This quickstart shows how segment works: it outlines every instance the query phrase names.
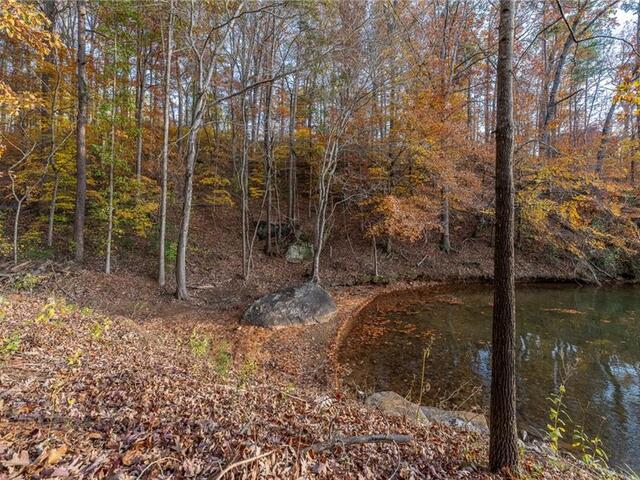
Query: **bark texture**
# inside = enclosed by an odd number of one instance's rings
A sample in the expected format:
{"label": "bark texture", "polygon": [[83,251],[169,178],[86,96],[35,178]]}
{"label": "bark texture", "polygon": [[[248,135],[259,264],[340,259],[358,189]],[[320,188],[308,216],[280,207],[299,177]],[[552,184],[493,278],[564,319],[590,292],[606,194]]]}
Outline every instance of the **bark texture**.
{"label": "bark texture", "polygon": [[173,27],[174,19],[173,10],[174,2],[171,0],[169,7],[169,15],[167,39],[167,46],[165,63],[163,92],[164,96],[163,103],[163,133],[161,185],[160,218],[159,249],[159,263],[158,282],[160,287],[164,287],[166,281],[165,266],[166,221],[167,215],[167,195],[168,173],[169,130],[170,124],[170,96],[169,92],[171,76],[171,69],[173,38]]}
{"label": "bark texture", "polygon": [[77,71],[78,75],[77,84],[78,105],[76,143],[76,175],[77,179],[74,227],[75,255],[76,261],[82,262],[84,254],[84,231],[86,200],[86,132],[88,103],[89,99],[88,95],[86,71],[86,26],[86,0],[77,0],[77,7],[78,16],[77,25],[77,39],[78,43],[77,54]]}
{"label": "bark texture", "polygon": [[518,459],[516,417],[515,352],[515,333],[514,236],[513,132],[513,108],[512,73],[514,0],[500,0],[499,50],[497,70],[496,137],[496,215],[495,238],[494,275],[495,286],[492,337],[492,375],[490,413],[490,469],[494,472],[505,470],[516,471]]}

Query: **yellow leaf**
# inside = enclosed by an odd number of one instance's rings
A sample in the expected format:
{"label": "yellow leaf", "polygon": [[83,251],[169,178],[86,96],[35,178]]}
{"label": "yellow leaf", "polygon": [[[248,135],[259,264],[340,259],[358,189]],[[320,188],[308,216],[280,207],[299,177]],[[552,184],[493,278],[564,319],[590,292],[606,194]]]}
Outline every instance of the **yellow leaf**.
{"label": "yellow leaf", "polygon": [[47,460],[48,465],[54,465],[58,463],[62,459],[66,453],[68,448],[65,444],[57,448],[51,449],[48,455]]}

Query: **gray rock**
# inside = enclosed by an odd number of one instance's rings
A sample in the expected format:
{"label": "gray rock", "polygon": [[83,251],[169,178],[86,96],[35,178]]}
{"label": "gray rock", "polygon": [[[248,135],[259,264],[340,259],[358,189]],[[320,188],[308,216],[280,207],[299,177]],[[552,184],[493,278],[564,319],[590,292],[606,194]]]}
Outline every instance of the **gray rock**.
{"label": "gray rock", "polygon": [[482,433],[487,433],[489,430],[484,414],[465,411],[452,411],[444,410],[434,407],[420,406],[407,400],[403,397],[392,391],[376,392],[368,397],[365,402],[367,405],[374,406],[386,414],[392,416],[400,416],[416,422],[423,425],[429,425],[433,423],[446,424],[464,430]]}
{"label": "gray rock", "polygon": [[243,323],[251,325],[274,328],[304,324],[324,323],[330,320],[336,314],[336,306],[330,295],[319,285],[312,283],[306,283],[301,285],[292,287],[269,294],[257,300],[246,310],[242,318]]}
{"label": "gray rock", "polygon": [[465,411],[455,411],[443,410],[435,407],[421,406],[421,410],[425,416],[435,423],[445,424],[469,431],[481,433],[488,433],[489,429],[484,414],[480,413]]}
{"label": "gray rock", "polygon": [[391,416],[403,417],[408,420],[424,425],[428,426],[430,422],[418,405],[411,402],[395,392],[391,391],[385,391],[381,392],[377,392],[371,395],[365,400],[365,404],[371,406],[375,407],[385,414]]}
{"label": "gray rock", "polygon": [[309,260],[313,258],[313,246],[308,242],[299,241],[290,245],[286,252],[286,260],[291,263],[301,263]]}

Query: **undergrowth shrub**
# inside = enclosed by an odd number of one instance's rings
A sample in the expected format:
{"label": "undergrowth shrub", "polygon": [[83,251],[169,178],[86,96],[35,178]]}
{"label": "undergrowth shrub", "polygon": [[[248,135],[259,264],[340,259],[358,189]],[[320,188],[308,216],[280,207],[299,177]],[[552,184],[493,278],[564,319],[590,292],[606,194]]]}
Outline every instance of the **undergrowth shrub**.
{"label": "undergrowth shrub", "polygon": [[17,277],[13,280],[12,285],[13,290],[18,291],[25,291],[32,292],[34,288],[38,286],[43,281],[43,277],[32,273],[28,272],[24,274]]}
{"label": "undergrowth shrub", "polygon": [[210,348],[210,342],[209,338],[202,334],[201,334],[194,328],[192,332],[188,342],[189,348],[192,354],[197,357],[202,357],[206,356],[209,352]]}
{"label": "undergrowth shrub", "polygon": [[0,357],[8,356],[18,352],[21,347],[21,337],[18,332],[14,332],[7,337],[2,339],[0,342]]}
{"label": "undergrowth shrub", "polygon": [[214,357],[214,369],[218,375],[225,376],[228,374],[232,365],[232,356],[229,343],[223,340],[218,347],[216,353]]}

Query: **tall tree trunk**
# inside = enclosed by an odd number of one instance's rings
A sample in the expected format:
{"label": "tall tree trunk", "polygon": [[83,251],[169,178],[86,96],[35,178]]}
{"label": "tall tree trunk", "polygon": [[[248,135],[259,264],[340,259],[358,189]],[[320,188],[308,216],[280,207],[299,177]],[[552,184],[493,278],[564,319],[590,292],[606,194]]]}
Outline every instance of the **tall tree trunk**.
{"label": "tall tree trunk", "polygon": [[78,16],[77,23],[77,88],[78,104],[76,134],[76,176],[77,182],[74,226],[75,258],[77,262],[82,262],[84,257],[84,231],[86,200],[86,140],[87,114],[89,98],[86,73],[86,0],[77,0],[76,4]]}
{"label": "tall tree trunk", "polygon": [[[540,150],[544,152],[544,157],[551,157],[553,152],[551,145],[550,123],[555,119],[557,107],[557,96],[561,83],[562,73],[572,42],[571,34],[567,34],[562,50],[556,64],[553,81],[551,85],[548,99],[545,107],[540,135]],[[579,15],[576,15],[572,27],[574,30],[579,20]]]}
{"label": "tall tree trunk", "polygon": [[240,106],[242,121],[242,140],[241,155],[240,176],[241,198],[242,233],[243,239],[243,278],[245,281],[249,278],[251,263],[251,249],[252,243],[249,237],[249,147],[250,134],[248,124],[249,115],[247,111],[248,107],[246,94],[242,94]]}
{"label": "tall tree trunk", "polygon": [[297,199],[296,195],[297,189],[297,171],[295,145],[295,133],[296,121],[297,101],[298,79],[298,73],[294,75],[289,108],[289,151],[288,186],[288,216],[291,223],[295,225],[297,218]]}
{"label": "tall tree trunk", "polygon": [[496,140],[496,209],[494,275],[495,284],[492,335],[492,373],[490,415],[490,444],[489,461],[491,471],[496,472],[507,469],[515,473],[518,463],[516,412],[515,355],[515,328],[516,324],[515,307],[514,222],[513,141],[513,103],[512,80],[514,0],[500,0],[499,49],[497,69]]}
{"label": "tall tree trunk", "polygon": [[[636,2],[636,24],[635,45],[637,51],[640,47],[640,2]],[[629,178],[631,185],[635,185],[636,181],[636,160],[635,158],[639,149],[636,148],[630,164]],[[636,116],[636,132],[635,130],[636,141],[640,140],[640,106],[635,106]],[[636,55],[635,69],[640,72],[640,56]]]}
{"label": "tall tree trunk", "polygon": [[173,42],[174,4],[174,0],[170,0],[166,51],[165,62],[163,93],[163,141],[161,167],[161,189],[160,212],[159,253],[159,263],[158,282],[160,287],[164,287],[166,281],[165,276],[165,254],[166,232],[167,203],[168,165],[169,137],[170,115],[170,98],[169,94],[170,90],[171,68]]}
{"label": "tall tree trunk", "polygon": [[270,117],[271,110],[272,88],[271,83],[266,84],[265,97],[264,130],[264,137],[263,141],[264,151],[264,173],[265,191],[267,207],[267,215],[266,219],[267,225],[267,242],[265,248],[265,253],[270,256],[273,252],[272,247],[272,233],[271,229],[272,221],[272,163]]}
{"label": "tall tree trunk", "polygon": [[[53,172],[53,180],[52,193],[49,208],[47,235],[47,246],[52,248],[53,242],[54,224],[59,182],[59,173],[55,159],[56,137],[56,126],[55,122],[56,114],[58,92],[60,83],[60,74],[56,51],[52,50],[47,56],[47,61],[55,64],[56,68],[55,84],[52,92],[51,85],[51,74],[43,73],[43,89],[46,93],[51,95],[51,107],[49,111],[49,136],[48,141],[50,144],[50,161]],[[55,23],[57,14],[57,10],[55,0],[46,0],[44,5],[45,7],[45,13],[50,23],[49,27],[49,31],[53,33],[55,29]]]}
{"label": "tall tree trunk", "polygon": [[320,261],[322,252],[326,238],[326,222],[332,184],[338,161],[339,147],[340,138],[344,131],[351,111],[348,109],[339,114],[335,121],[335,125],[330,126],[329,131],[329,136],[318,174],[318,200],[315,225],[314,248],[314,252],[312,278],[312,282],[316,283],[320,283]]}
{"label": "tall tree trunk", "polygon": [[114,39],[114,62],[113,66],[114,70],[113,74],[112,95],[111,127],[110,138],[110,154],[109,177],[108,204],[108,226],[106,248],[105,273],[111,274],[111,260],[113,228],[113,217],[114,175],[115,153],[115,139],[116,117],[116,99],[117,77],[117,35]]}
{"label": "tall tree trunk", "polygon": [[143,113],[145,89],[146,88],[145,81],[146,62],[144,58],[144,51],[142,43],[143,32],[141,25],[138,30],[137,40],[136,67],[136,109],[135,113],[136,131],[136,163],[135,167],[137,186],[138,192],[140,188],[142,163],[143,139]]}
{"label": "tall tree trunk", "polygon": [[[267,241],[265,251],[267,255],[273,255],[272,234],[272,207],[273,169],[272,135],[271,128],[271,110],[273,86],[272,82],[268,82],[265,87],[264,133],[264,141],[263,139],[264,153],[265,183],[267,204]],[[275,37],[275,17],[273,17],[273,25],[271,31],[271,46],[268,55],[266,69],[267,75],[271,77],[272,73],[276,42]]]}
{"label": "tall tree trunk", "polygon": [[192,123],[187,142],[187,151],[186,166],[183,190],[183,202],[182,217],[179,234],[176,268],[177,295],[179,299],[186,300],[189,298],[186,279],[186,258],[193,190],[193,178],[197,149],[197,135],[201,125],[202,112],[204,105],[204,94],[201,93],[198,100],[198,106],[196,106],[195,117]]}
{"label": "tall tree trunk", "polygon": [[314,245],[314,251],[312,281],[315,283],[320,283],[320,261],[325,238],[326,216],[333,174],[335,171],[335,164],[337,160],[337,141],[330,138],[324,156],[318,179],[318,210],[316,214]]}
{"label": "tall tree trunk", "polygon": [[205,75],[200,74],[200,79],[195,86],[197,90],[192,110],[191,123],[187,141],[187,153],[183,189],[183,199],[182,218],[179,233],[176,263],[176,269],[177,297],[182,300],[189,299],[186,276],[186,259],[193,191],[193,179],[197,150],[198,133],[202,126],[203,116],[205,109],[207,97],[210,91],[213,75],[216,63],[215,58],[221,46],[225,41],[244,5],[241,0],[235,10],[231,19],[227,22],[225,31],[221,38],[211,50],[211,59]]}

